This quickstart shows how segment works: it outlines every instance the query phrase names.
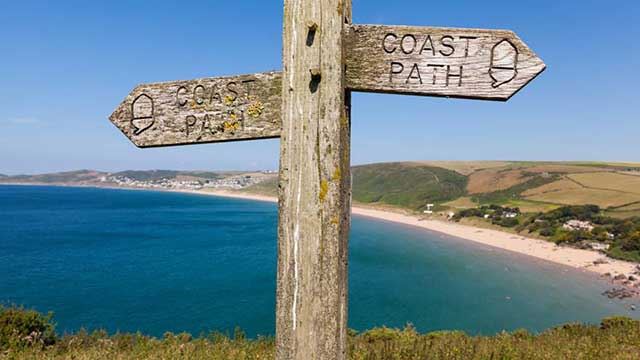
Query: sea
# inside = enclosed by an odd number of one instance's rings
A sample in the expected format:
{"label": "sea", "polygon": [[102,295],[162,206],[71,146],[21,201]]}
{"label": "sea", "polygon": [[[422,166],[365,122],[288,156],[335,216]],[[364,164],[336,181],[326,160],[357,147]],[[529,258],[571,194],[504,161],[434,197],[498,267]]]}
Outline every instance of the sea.
{"label": "sea", "polygon": [[[272,203],[183,193],[75,187],[27,186],[0,186],[0,304],[22,306],[44,312],[53,311],[58,333],[102,329],[111,332],[138,332],[159,337],[166,332],[187,332],[197,335],[213,332],[232,333],[237,326],[251,337],[274,335],[277,226],[277,205]],[[381,326],[401,328],[410,324],[422,332],[441,330],[461,330],[471,334],[487,335],[523,328],[536,333],[569,322],[598,323],[604,317],[618,315],[640,318],[640,314],[630,310],[631,301],[611,300],[600,294],[611,285],[591,274],[422,229],[354,215],[349,245],[349,327],[359,331]]]}

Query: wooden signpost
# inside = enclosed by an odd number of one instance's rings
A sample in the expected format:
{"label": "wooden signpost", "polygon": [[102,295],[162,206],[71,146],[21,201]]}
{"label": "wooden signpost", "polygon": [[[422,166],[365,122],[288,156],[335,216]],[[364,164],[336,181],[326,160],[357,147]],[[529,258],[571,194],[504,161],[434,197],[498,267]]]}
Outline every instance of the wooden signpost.
{"label": "wooden signpost", "polygon": [[281,74],[272,72],[258,74],[216,78],[211,78],[140,85],[133,90],[109,118],[137,147],[151,147],[280,137],[281,123]]}
{"label": "wooden signpost", "polygon": [[347,351],[347,255],[351,200],[350,155],[350,91],[375,92],[495,100],[507,100],[544,70],[546,65],[511,31],[396,26],[351,25],[351,0],[285,0],[283,46],[283,71],[258,74],[141,85],[135,88],[116,109],[109,119],[138,147],[153,147],[280,137],[279,210],[276,324],[276,358],[280,360],[345,359]]}

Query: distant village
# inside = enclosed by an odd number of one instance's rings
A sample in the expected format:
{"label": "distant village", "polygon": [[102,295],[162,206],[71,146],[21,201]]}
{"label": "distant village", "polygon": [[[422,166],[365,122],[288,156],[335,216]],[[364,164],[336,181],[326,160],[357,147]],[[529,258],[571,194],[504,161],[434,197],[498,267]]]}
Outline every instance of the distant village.
{"label": "distant village", "polygon": [[179,176],[171,179],[167,178],[144,180],[137,179],[121,175],[113,175],[101,177],[101,181],[105,183],[113,183],[118,186],[134,188],[160,189],[187,190],[219,189],[236,190],[241,189],[263,182],[267,178],[274,175],[274,171],[263,171],[258,173],[232,175],[217,179],[196,178],[188,176]]}

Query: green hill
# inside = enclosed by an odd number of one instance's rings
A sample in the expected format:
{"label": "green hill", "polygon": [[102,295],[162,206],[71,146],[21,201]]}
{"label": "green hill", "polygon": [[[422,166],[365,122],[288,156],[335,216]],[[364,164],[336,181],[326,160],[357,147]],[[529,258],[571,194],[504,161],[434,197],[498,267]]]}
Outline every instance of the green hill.
{"label": "green hill", "polygon": [[[401,162],[360,165],[352,168],[353,186],[353,200],[360,203],[390,205],[421,211],[428,203],[455,210],[493,204],[518,207],[525,212],[549,211],[562,206],[594,204],[604,209],[612,216],[621,217],[640,216],[640,164],[622,163],[544,162],[475,161],[443,161],[439,162]],[[277,179],[271,178],[265,182],[244,189],[242,191],[275,196],[277,192]]]}
{"label": "green hill", "polygon": [[375,203],[392,205],[417,210],[424,209],[428,203],[440,203],[456,199],[466,194],[467,177],[454,171],[442,168],[412,163],[382,163],[354,167],[352,172],[353,180],[353,199],[357,202],[370,204]]}
{"label": "green hill", "polygon": [[[428,203],[440,203],[452,200],[465,195],[466,177],[448,169],[412,163],[383,163],[367,165],[352,167],[353,188],[353,201],[368,204],[385,204],[417,210],[424,208]],[[277,178],[271,178],[266,181],[243,189],[244,192],[273,196],[277,196]]]}

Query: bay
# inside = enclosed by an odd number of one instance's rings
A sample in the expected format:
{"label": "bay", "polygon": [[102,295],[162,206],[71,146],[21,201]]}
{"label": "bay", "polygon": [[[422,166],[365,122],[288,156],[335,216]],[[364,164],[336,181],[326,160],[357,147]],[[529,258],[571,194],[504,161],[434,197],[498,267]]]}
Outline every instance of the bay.
{"label": "bay", "polygon": [[[232,332],[237,325],[251,336],[274,334],[277,206],[271,203],[179,193],[109,189],[37,186],[0,186],[0,303],[22,305],[42,311],[54,311],[59,332],[72,332],[81,328],[144,333],[159,336],[168,331],[198,334],[213,331]],[[489,334],[522,328],[537,332],[564,323],[577,321],[596,323],[605,316],[622,315],[639,318],[638,314],[628,310],[629,302],[608,299],[600,295],[608,286],[593,275],[437,233],[388,222],[354,216],[350,241],[349,326],[359,331],[378,326],[401,327],[410,322],[421,332],[448,329],[462,330],[472,334]]]}

